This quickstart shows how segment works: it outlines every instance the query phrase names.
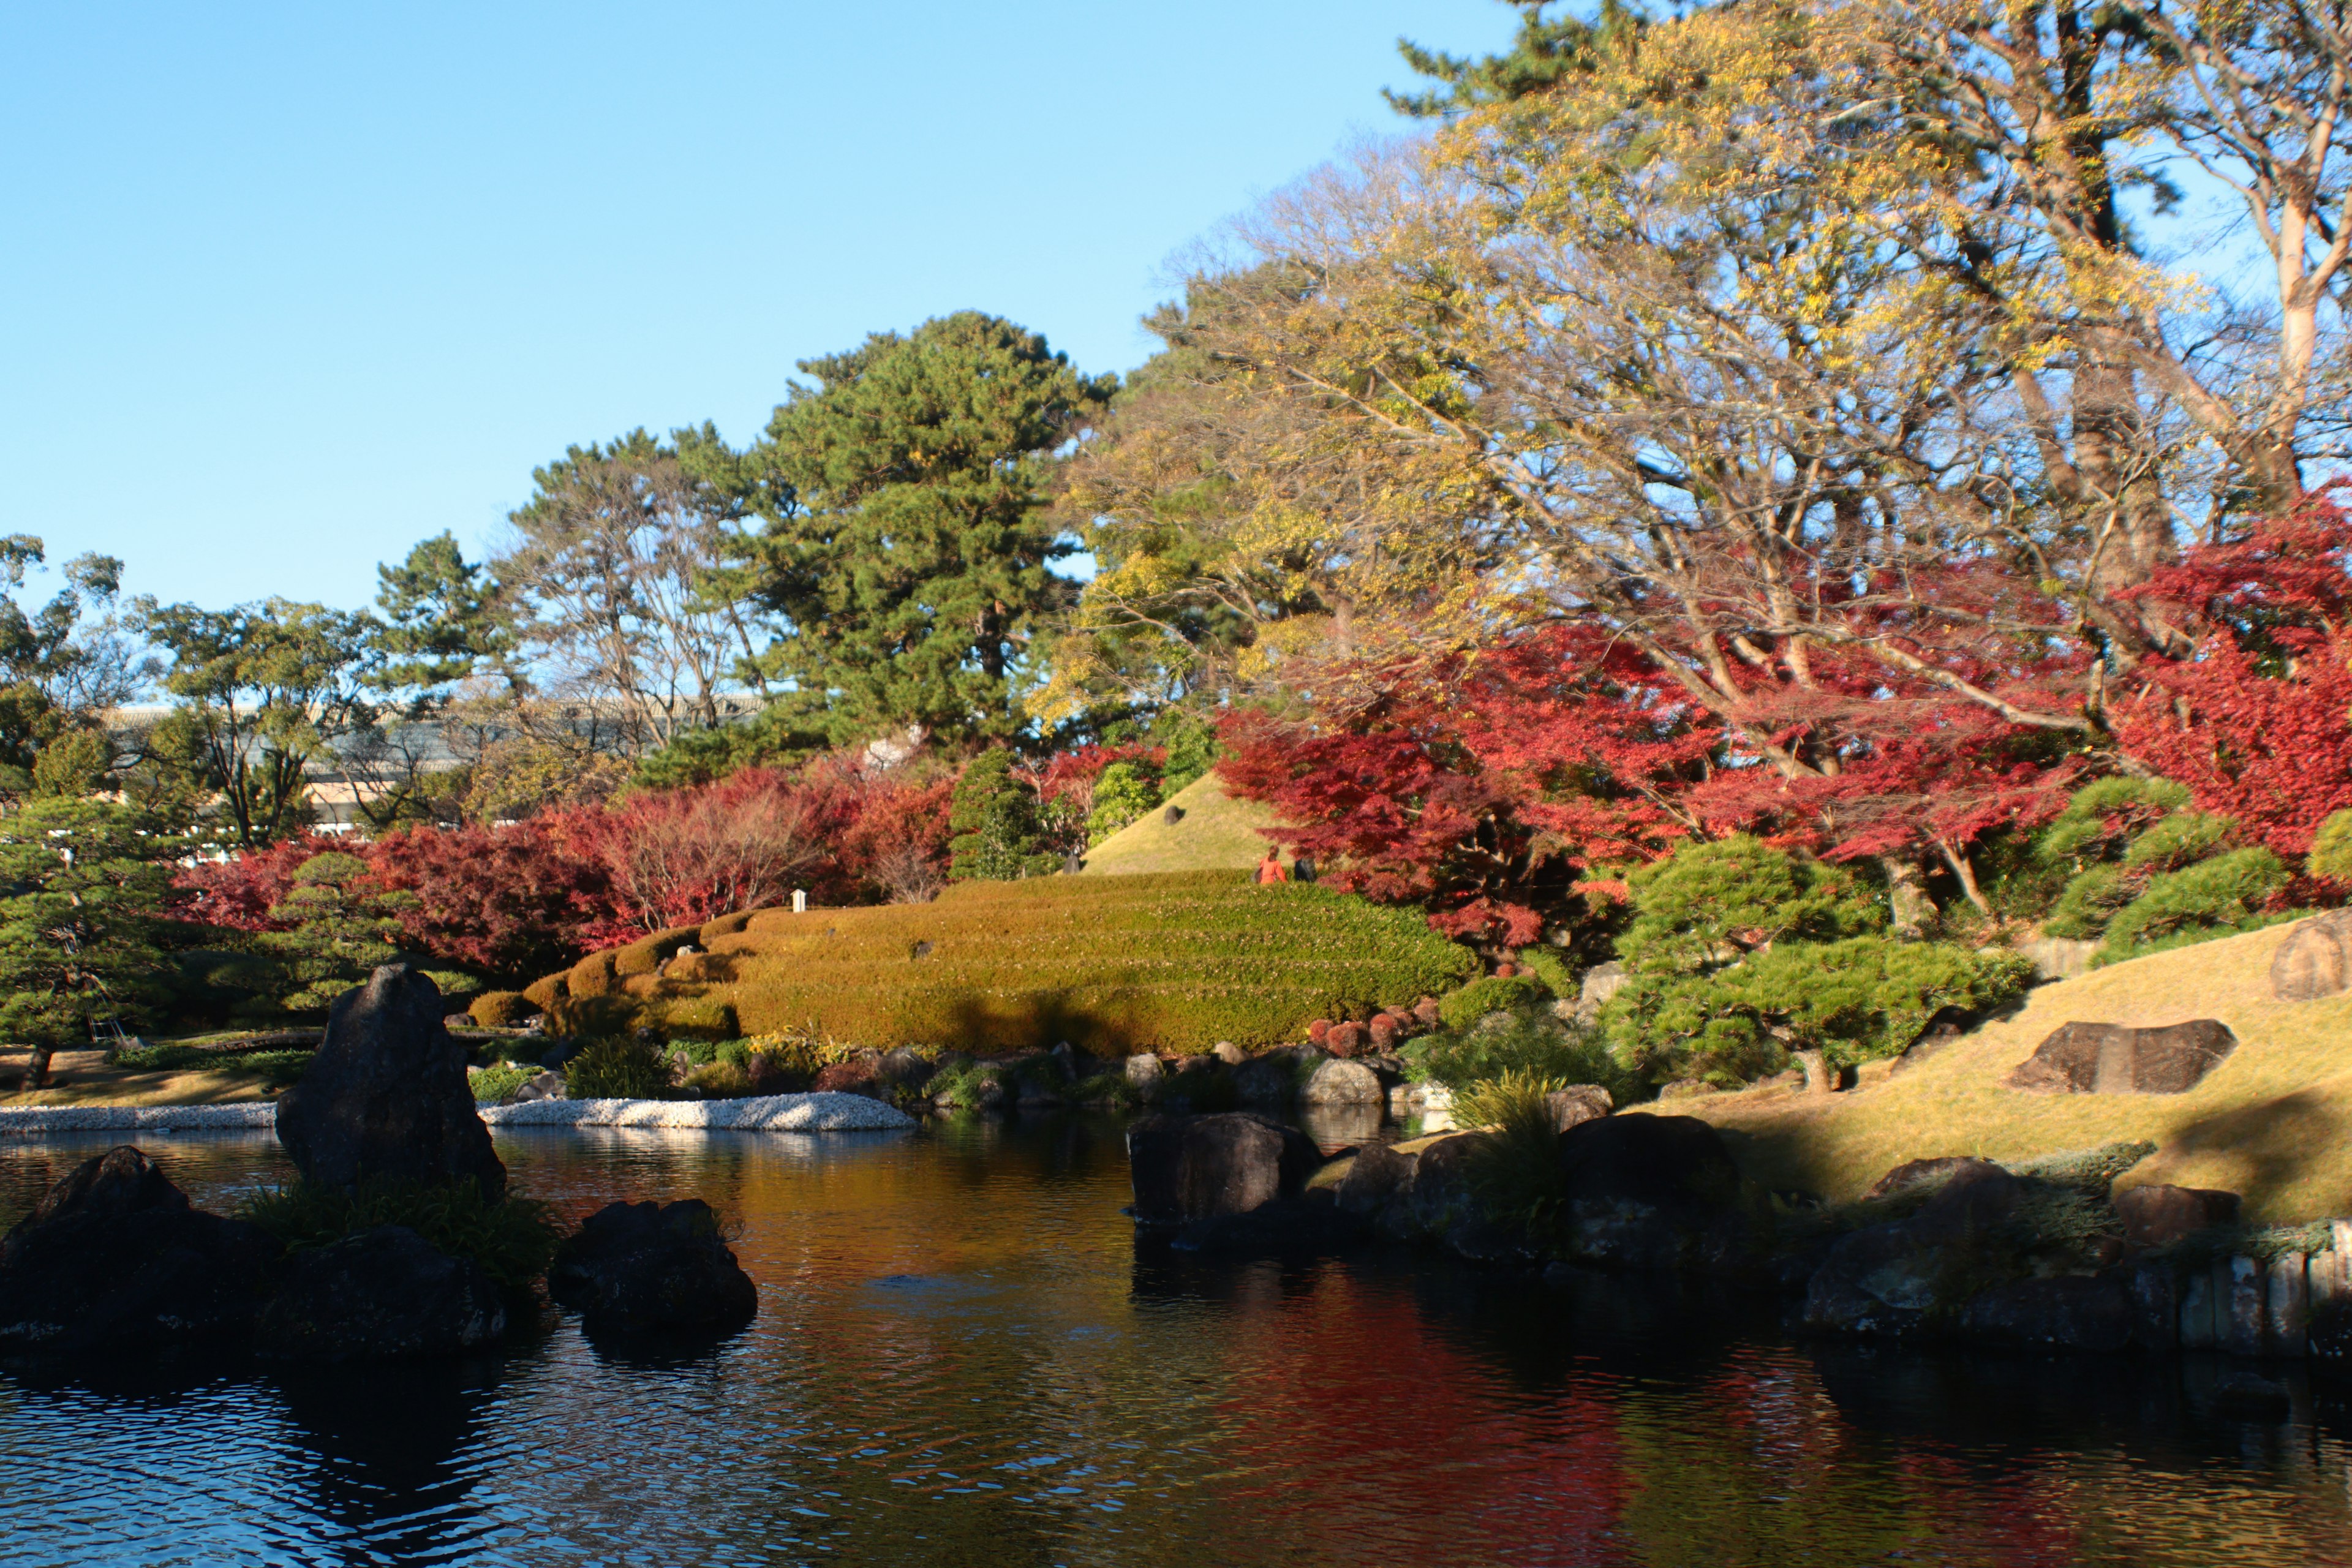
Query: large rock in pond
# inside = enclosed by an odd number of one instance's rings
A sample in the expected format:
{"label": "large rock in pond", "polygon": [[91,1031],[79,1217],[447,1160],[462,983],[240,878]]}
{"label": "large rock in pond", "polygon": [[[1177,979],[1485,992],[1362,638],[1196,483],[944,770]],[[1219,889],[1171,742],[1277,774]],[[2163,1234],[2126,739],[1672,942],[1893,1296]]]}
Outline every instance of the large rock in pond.
{"label": "large rock in pond", "polygon": [[300,1079],[279,1099],[276,1121],[278,1137],[306,1181],[346,1190],[365,1180],[436,1184],[473,1179],[491,1201],[502,1197],[507,1178],[476,1105],[467,1075],[465,1051],[443,1026],[443,1001],[432,981],[403,963],[376,968],[367,984],[341,996],[332,1006],[323,1042]]}
{"label": "large rock in pond", "polygon": [[1970,1299],[1961,1310],[1955,1329],[1959,1337],[1983,1343],[2111,1352],[2126,1349],[2134,1342],[2136,1320],[2131,1280],[2119,1274],[2025,1279],[1990,1289]]}
{"label": "large rock in pond", "polygon": [[1300,1102],[1312,1106],[1349,1105],[1385,1106],[1388,1094],[1376,1071],[1359,1060],[1325,1059],[1313,1071],[1299,1092]]}
{"label": "large rock in pond", "polygon": [[1715,1126],[1698,1118],[1642,1114],[1603,1117],[1571,1126],[1559,1137],[1559,1156],[1569,1247],[1582,1261],[1624,1268],[1654,1269],[1735,1268],[1750,1260],[1758,1241],[1751,1223],[1746,1184]]}
{"label": "large rock in pond", "polygon": [[2276,949],[2269,973],[2274,999],[2286,1002],[2312,1000],[2338,994],[2352,984],[2352,910],[2340,910],[2297,923]]}
{"label": "large rock in pond", "polygon": [[249,1331],[260,1306],[265,1271],[281,1250],[276,1239],[253,1226],[193,1209],[187,1198],[135,1147],[122,1146],[84,1163],[47,1192],[34,1211],[0,1239],[0,1349],[15,1352],[124,1348],[238,1338]]}
{"label": "large rock in pond", "polygon": [[406,1226],[383,1226],[293,1255],[257,1325],[257,1344],[262,1354],[297,1360],[339,1362],[436,1357],[464,1353],[493,1342],[506,1331],[506,1312],[498,1289],[478,1264],[446,1255]]}
{"label": "large rock in pond", "polygon": [[591,1331],[629,1333],[727,1329],[749,1320],[757,1310],[757,1289],[719,1237],[716,1215],[700,1199],[669,1203],[613,1203],[591,1216],[559,1247],[548,1275],[549,1294],[559,1304],[580,1311]]}
{"label": "large rock in pond", "polygon": [[1297,1196],[1322,1160],[1318,1149],[1303,1133],[1249,1112],[1226,1112],[1202,1115],[1150,1115],[1130,1124],[1127,1136],[1136,1221],[1145,1226],[1170,1226],[1219,1215],[1248,1212],[1278,1199]]}
{"label": "large rock in pond", "polygon": [[2037,1093],[2182,1093],[2195,1086],[2236,1047],[2234,1035],[2219,1020],[2200,1019],[2156,1027],[2133,1027],[2113,1024],[2069,1022],[2053,1033],[2007,1079],[2011,1087]]}

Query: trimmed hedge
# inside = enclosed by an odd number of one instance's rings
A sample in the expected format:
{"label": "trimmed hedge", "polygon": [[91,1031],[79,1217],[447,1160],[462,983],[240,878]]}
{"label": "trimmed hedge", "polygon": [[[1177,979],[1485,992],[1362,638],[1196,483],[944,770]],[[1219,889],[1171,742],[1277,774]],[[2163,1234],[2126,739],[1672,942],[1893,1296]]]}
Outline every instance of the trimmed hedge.
{"label": "trimmed hedge", "polygon": [[520,992],[500,990],[487,992],[474,999],[467,1011],[474,1022],[485,1027],[497,1028],[519,1027],[530,1016],[544,1010],[543,1005],[534,1004]]}
{"label": "trimmed hedge", "polygon": [[[961,883],[930,904],[751,913],[732,934],[701,927],[715,962],[677,965],[669,974],[627,973],[614,952],[593,955],[570,972],[556,1023],[572,1032],[597,1034],[636,1026],[698,1034],[717,1025],[681,1003],[731,1005],[734,1029],[756,1035],[801,1030],[865,1046],[930,1045],[1009,1049],[1064,1040],[1103,1055],[1146,1048],[1198,1053],[1221,1039],[1258,1046],[1299,1038],[1315,1017],[1356,1016],[1453,989],[1478,967],[1470,952],[1430,931],[1417,912],[1381,908],[1314,885],[1255,886],[1246,872],[1223,872]],[[679,933],[666,932],[631,946],[646,949]]]}

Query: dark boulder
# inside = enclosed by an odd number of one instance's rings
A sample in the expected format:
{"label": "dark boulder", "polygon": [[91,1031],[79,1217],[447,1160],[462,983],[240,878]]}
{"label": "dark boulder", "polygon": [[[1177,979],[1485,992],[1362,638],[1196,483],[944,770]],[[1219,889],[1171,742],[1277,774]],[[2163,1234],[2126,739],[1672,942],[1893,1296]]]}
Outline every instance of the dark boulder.
{"label": "dark boulder", "polygon": [[559,1247],[548,1275],[549,1294],[558,1304],[581,1311],[591,1331],[633,1333],[730,1328],[747,1321],[757,1311],[757,1289],[719,1236],[716,1215],[700,1199],[669,1203],[613,1203],[591,1216]]}
{"label": "dark boulder", "polygon": [[1172,1244],[1178,1250],[1234,1256],[1314,1253],[1338,1250],[1367,1238],[1370,1226],[1361,1215],[1339,1208],[1328,1192],[1276,1199],[1248,1211],[1211,1215],[1187,1223],[1175,1232]]}
{"label": "dark boulder", "polygon": [[2025,1279],[1984,1290],[1967,1301],[1959,1314],[1956,1330],[1961,1338],[1985,1343],[2091,1351],[2122,1351],[2133,1343],[2137,1317],[2129,1279],[2110,1275]]}
{"label": "dark boulder", "polygon": [[2150,1184],[2130,1188],[2114,1194],[2113,1205],[2122,1223],[2126,1243],[2135,1248],[2159,1247],[2211,1226],[2234,1223],[2240,1209],[2240,1195],[2231,1192]]}
{"label": "dark boulder", "polygon": [[1335,1188],[1336,1204],[1346,1212],[1369,1215],[1380,1213],[1393,1200],[1411,1192],[1417,1173],[1419,1154],[1401,1152],[1391,1145],[1370,1143],[1358,1149],[1346,1173]]}
{"label": "dark boulder", "polygon": [[1573,1125],[1560,1136],[1559,1151],[1567,1244],[1580,1261],[1632,1268],[1733,1268],[1749,1261],[1757,1245],[1746,1184],[1715,1127],[1701,1119],[1644,1114],[1604,1117]]}
{"label": "dark boulder", "polygon": [[507,1177],[477,1109],[467,1075],[465,1050],[442,1024],[442,1001],[434,983],[404,963],[378,967],[366,984],[334,1003],[323,1041],[303,1076],[279,1100],[276,1121],[278,1139],[306,1181],[345,1190],[366,1179],[432,1184],[475,1179],[490,1200],[503,1195]]}
{"label": "dark boulder", "polygon": [[2340,910],[2297,923],[2275,951],[2270,972],[2271,989],[2276,1001],[2294,1002],[2317,999],[2340,994],[2352,983],[2352,910]]}
{"label": "dark boulder", "polygon": [[2020,1179],[1989,1161],[1969,1160],[1950,1174],[1941,1188],[1914,1216],[1855,1231],[1837,1240],[1807,1286],[1803,1320],[1806,1327],[1832,1332],[1895,1336],[1917,1332],[1982,1289],[2008,1282],[1996,1233],[2015,1213],[2024,1190]]}
{"label": "dark boulder", "polygon": [[262,1354],[305,1361],[344,1362],[446,1356],[463,1353],[497,1340],[506,1330],[506,1312],[498,1289],[478,1264],[446,1255],[406,1226],[383,1226],[293,1255],[257,1325],[257,1344]]}
{"label": "dark boulder", "polygon": [[87,1161],[50,1190],[31,1213],[0,1239],[0,1350],[20,1352],[144,1346],[237,1338],[249,1331],[260,1305],[265,1271],[280,1252],[278,1242],[254,1226],[194,1210],[185,1196],[134,1147],[121,1146]]}
{"label": "dark boulder", "polygon": [[1270,1052],[1253,1058],[1233,1070],[1234,1091],[1244,1105],[1286,1108],[1297,1095],[1300,1076],[1292,1058],[1286,1052]]}
{"label": "dark boulder", "polygon": [[1215,1215],[1247,1212],[1277,1199],[1297,1195],[1320,1163],[1320,1152],[1303,1133],[1246,1111],[1199,1115],[1150,1115],[1131,1124],[1126,1135],[1135,1201],[1132,1213],[1139,1223],[1150,1226],[1179,1225]]}
{"label": "dark boulder", "polygon": [[2047,1093],[2181,1093],[2195,1086],[2235,1048],[2236,1039],[2227,1026],[2215,1019],[2200,1019],[2163,1026],[2139,1028],[2104,1023],[2069,1022],[2053,1033],[2007,1079],[2011,1088]]}
{"label": "dark boulder", "polygon": [[843,1092],[885,1100],[889,1097],[889,1089],[881,1078],[876,1061],[855,1059],[827,1065],[818,1071],[812,1087],[814,1092]]}

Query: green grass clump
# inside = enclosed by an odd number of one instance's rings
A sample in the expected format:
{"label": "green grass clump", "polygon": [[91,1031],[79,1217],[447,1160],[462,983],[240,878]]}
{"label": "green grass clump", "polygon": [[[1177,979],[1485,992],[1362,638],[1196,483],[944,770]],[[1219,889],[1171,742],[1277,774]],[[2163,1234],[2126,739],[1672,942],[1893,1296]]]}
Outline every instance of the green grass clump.
{"label": "green grass clump", "polygon": [[1440,1022],[1452,1030],[1467,1030],[1490,1013],[1514,1011],[1549,998],[1551,992],[1541,979],[1532,976],[1488,976],[1478,979],[1439,999]]}
{"label": "green grass clump", "polygon": [[290,1251],[314,1248],[381,1226],[405,1226],[445,1254],[475,1261],[503,1289],[522,1289],[544,1273],[560,1237],[557,1226],[544,1205],[522,1197],[486,1202],[478,1184],[468,1180],[446,1184],[364,1182],[351,1193],[301,1183],[257,1194],[240,1206],[239,1216],[277,1237]]}
{"label": "green grass clump", "polygon": [[516,1092],[541,1071],[539,1068],[509,1062],[494,1067],[468,1069],[468,1080],[472,1094],[478,1103],[498,1103]]}
{"label": "green grass clump", "polygon": [[1482,1084],[1518,1078],[1539,1079],[1556,1085],[1595,1084],[1606,1088],[1620,1105],[1646,1098],[1648,1090],[1642,1079],[1620,1067],[1597,1035],[1572,1029],[1542,1008],[1525,1008],[1489,1026],[1430,1034],[1407,1042],[1399,1052],[1414,1081],[1440,1084],[1459,1097]]}
{"label": "green grass clump", "polygon": [[1559,1138],[1547,1097],[1566,1083],[1534,1072],[1513,1070],[1475,1086],[1455,1101],[1456,1124],[1483,1130],[1464,1173],[1481,1215],[1493,1223],[1540,1238],[1559,1215],[1564,1188],[1559,1156]]}
{"label": "green grass clump", "polygon": [[620,1034],[641,1023],[665,1033],[688,1003],[732,1008],[732,1027],[760,1037],[794,1032],[861,1046],[946,1045],[995,1050],[1052,1046],[1061,1039],[1103,1057],[1146,1049],[1196,1053],[1221,1040],[1264,1046],[1298,1039],[1315,1017],[1355,1016],[1452,990],[1477,968],[1471,952],[1429,931],[1422,916],[1308,885],[1255,886],[1240,872],[961,882],[931,904],[753,913],[740,932],[712,937],[727,978],[640,974],[619,975],[612,953],[594,955],[569,972],[560,1026],[579,1035]]}
{"label": "green grass clump", "polygon": [[297,1081],[316,1056],[312,1048],[226,1051],[174,1043],[121,1050],[114,1055],[113,1066],[129,1072],[224,1069],[259,1074],[270,1087],[287,1087]]}
{"label": "green grass clump", "polygon": [[653,1043],[628,1037],[591,1041],[565,1068],[567,1099],[653,1099],[667,1097],[671,1089],[670,1070],[666,1055]]}

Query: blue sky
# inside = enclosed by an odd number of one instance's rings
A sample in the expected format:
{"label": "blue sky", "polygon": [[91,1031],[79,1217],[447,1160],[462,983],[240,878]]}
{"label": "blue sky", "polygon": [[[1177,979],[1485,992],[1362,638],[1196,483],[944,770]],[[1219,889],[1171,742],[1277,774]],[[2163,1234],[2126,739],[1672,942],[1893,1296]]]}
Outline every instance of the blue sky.
{"label": "blue sky", "polygon": [[1043,331],[1087,370],[1129,369],[1150,351],[1136,319],[1164,295],[1171,254],[1360,134],[1396,130],[1378,89],[1408,84],[1397,36],[1466,53],[1502,45],[1513,18],[1496,0],[1197,0],[1186,5],[918,4],[15,6],[0,17],[0,151],[8,214],[0,265],[0,454],[11,481],[1,531],[42,536],[55,563],[92,549],[125,558],[128,590],[217,605],[274,594],[356,606],[374,593],[373,565],[446,527],[478,550],[528,492],[530,470],[572,442],[712,419],[739,443],[761,427],[797,361],[958,308],[990,309]]}

